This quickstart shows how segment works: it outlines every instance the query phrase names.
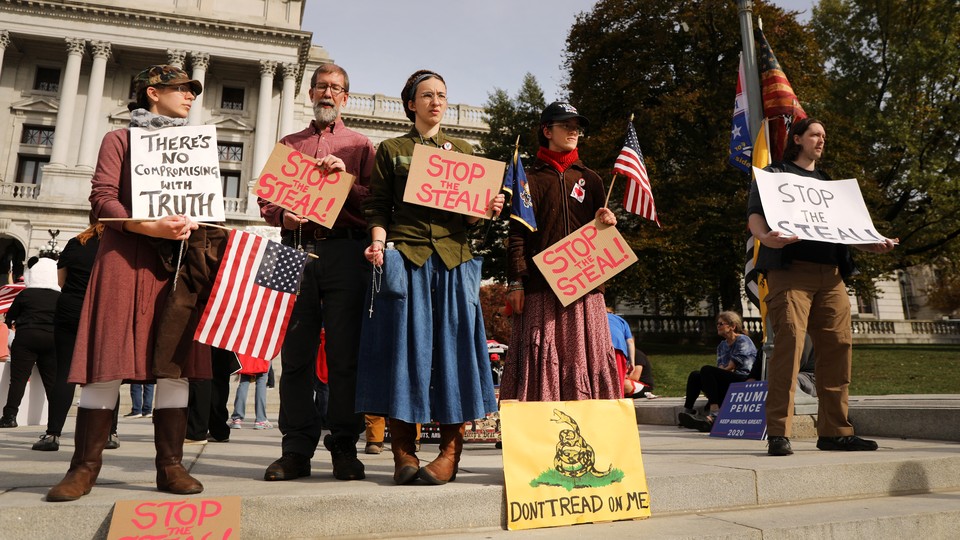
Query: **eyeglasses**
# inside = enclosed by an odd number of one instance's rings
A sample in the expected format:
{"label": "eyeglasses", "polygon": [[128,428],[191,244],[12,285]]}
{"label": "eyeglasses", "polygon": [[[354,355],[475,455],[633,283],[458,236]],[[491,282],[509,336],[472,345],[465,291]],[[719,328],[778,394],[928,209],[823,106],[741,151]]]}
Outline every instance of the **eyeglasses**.
{"label": "eyeglasses", "polygon": [[717,327],[726,326],[730,326],[730,324],[722,321],[717,321],[716,325]]}
{"label": "eyeglasses", "polygon": [[442,92],[437,93],[429,92],[423,92],[419,97],[424,100],[429,102],[435,99],[440,102],[446,102],[447,98],[446,94]]}
{"label": "eyeglasses", "polygon": [[185,85],[177,85],[176,86],[170,85],[160,85],[161,87],[168,88],[183,94],[190,94],[196,96],[196,93],[190,85]]}
{"label": "eyeglasses", "polygon": [[324,83],[319,83],[314,86],[314,89],[322,94],[324,94],[329,90],[332,96],[336,97],[346,91],[344,87],[334,84],[332,85]]}
{"label": "eyeglasses", "polygon": [[576,131],[579,135],[583,135],[584,131],[582,127],[576,124],[564,123],[555,123],[548,126],[552,128],[556,127],[568,132],[572,132]]}

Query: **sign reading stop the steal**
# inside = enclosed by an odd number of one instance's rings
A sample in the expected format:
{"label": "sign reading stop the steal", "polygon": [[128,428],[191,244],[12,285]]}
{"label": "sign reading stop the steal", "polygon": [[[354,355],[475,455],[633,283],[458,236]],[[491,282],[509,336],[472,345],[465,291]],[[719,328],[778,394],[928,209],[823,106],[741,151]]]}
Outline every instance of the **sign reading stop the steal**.
{"label": "sign reading stop the steal", "polygon": [[583,296],[622,271],[638,260],[635,254],[614,226],[604,225],[594,220],[540,253],[533,258],[535,263],[563,305],[566,306]]}
{"label": "sign reading stop the steal", "polygon": [[296,214],[331,229],[339,214],[355,180],[354,176],[346,172],[326,172],[319,167],[315,158],[303,154],[285,145],[277,143],[252,190],[254,195],[274,203]]}
{"label": "sign reading stop the steal", "polygon": [[414,149],[403,201],[480,218],[488,218],[492,216],[492,201],[500,191],[505,167],[505,163],[483,158],[417,144]]}
{"label": "sign reading stop the steal", "polygon": [[213,498],[192,498],[148,501],[138,500],[116,501],[108,535],[107,540],[157,540],[193,538],[200,539],[233,540],[241,537],[240,530],[241,498],[234,496]]}

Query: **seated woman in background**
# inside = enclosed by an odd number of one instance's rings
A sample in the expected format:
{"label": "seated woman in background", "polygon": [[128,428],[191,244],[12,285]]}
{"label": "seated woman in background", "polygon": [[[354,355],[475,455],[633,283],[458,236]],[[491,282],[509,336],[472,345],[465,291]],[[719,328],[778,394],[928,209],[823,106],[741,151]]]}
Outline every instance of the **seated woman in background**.
{"label": "seated woman in background", "polygon": [[[740,315],[732,311],[723,311],[716,318],[717,332],[723,339],[717,347],[717,366],[705,365],[698,371],[691,372],[688,377],[684,410],[678,415],[679,426],[706,432],[710,432],[715,417],[730,385],[736,382],[745,382],[749,376],[756,357],[757,349],[751,339],[745,333]],[[694,408],[695,403],[701,392],[707,397],[709,412],[707,416],[699,415]]]}

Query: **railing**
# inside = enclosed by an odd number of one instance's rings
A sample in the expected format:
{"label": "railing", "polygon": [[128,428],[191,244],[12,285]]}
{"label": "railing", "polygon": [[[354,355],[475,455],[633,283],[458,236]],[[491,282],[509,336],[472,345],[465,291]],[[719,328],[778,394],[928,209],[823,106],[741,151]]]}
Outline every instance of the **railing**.
{"label": "railing", "polygon": [[[396,97],[390,97],[379,94],[352,94],[343,110],[344,114],[356,117],[385,118],[407,121],[402,100]],[[483,108],[462,104],[449,104],[444,116],[444,124],[466,127],[487,128]]]}
{"label": "railing", "polygon": [[960,334],[960,321],[910,321],[912,333],[925,334],[935,334],[939,335],[944,334]]}
{"label": "railing", "polygon": [[225,198],[223,199],[224,203],[224,208],[225,214],[245,214],[247,207],[247,198]]}
{"label": "railing", "polygon": [[[874,343],[933,344],[960,344],[960,321],[917,321],[853,319],[850,325],[855,343],[863,344]],[[628,315],[623,316],[630,324],[639,343],[647,336],[655,336],[659,339],[682,342],[687,341],[696,341],[709,342],[716,339],[715,319],[711,317]],[[762,331],[760,318],[745,318],[743,322],[746,332],[759,340]]]}
{"label": "railing", "polygon": [[38,199],[40,192],[40,184],[16,183],[0,182],[0,198],[5,199],[11,199],[34,200]]}

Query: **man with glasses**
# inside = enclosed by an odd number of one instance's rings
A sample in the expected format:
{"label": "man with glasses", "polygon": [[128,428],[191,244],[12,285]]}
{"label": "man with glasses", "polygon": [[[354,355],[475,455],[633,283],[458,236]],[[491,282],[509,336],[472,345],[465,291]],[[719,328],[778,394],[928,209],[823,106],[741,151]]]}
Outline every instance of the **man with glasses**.
{"label": "man with glasses", "polygon": [[[308,260],[298,296],[292,312],[281,355],[279,428],[283,434],[282,456],[267,468],[264,478],[269,481],[293,479],[310,475],[310,461],[318,445],[322,427],[328,427],[332,433],[324,439],[324,445],[331,453],[334,477],[340,480],[359,480],[365,477],[363,464],[357,458],[356,445],[364,426],[362,415],[354,412],[359,342],[365,291],[370,284],[370,266],[362,255],[369,241],[361,206],[369,191],[369,183],[374,161],[374,147],[368,138],[345,127],[340,114],[349,96],[349,77],[343,68],[331,63],[322,65],[313,73],[309,93],[315,116],[307,128],[283,138],[280,142],[318,160],[321,168],[331,171],[345,171],[357,178],[331,230],[260,198],[261,214],[269,224],[280,227],[284,244],[316,253],[319,258]],[[321,426],[321,417],[314,404],[315,368],[321,329],[325,329],[329,393],[327,426]]]}

